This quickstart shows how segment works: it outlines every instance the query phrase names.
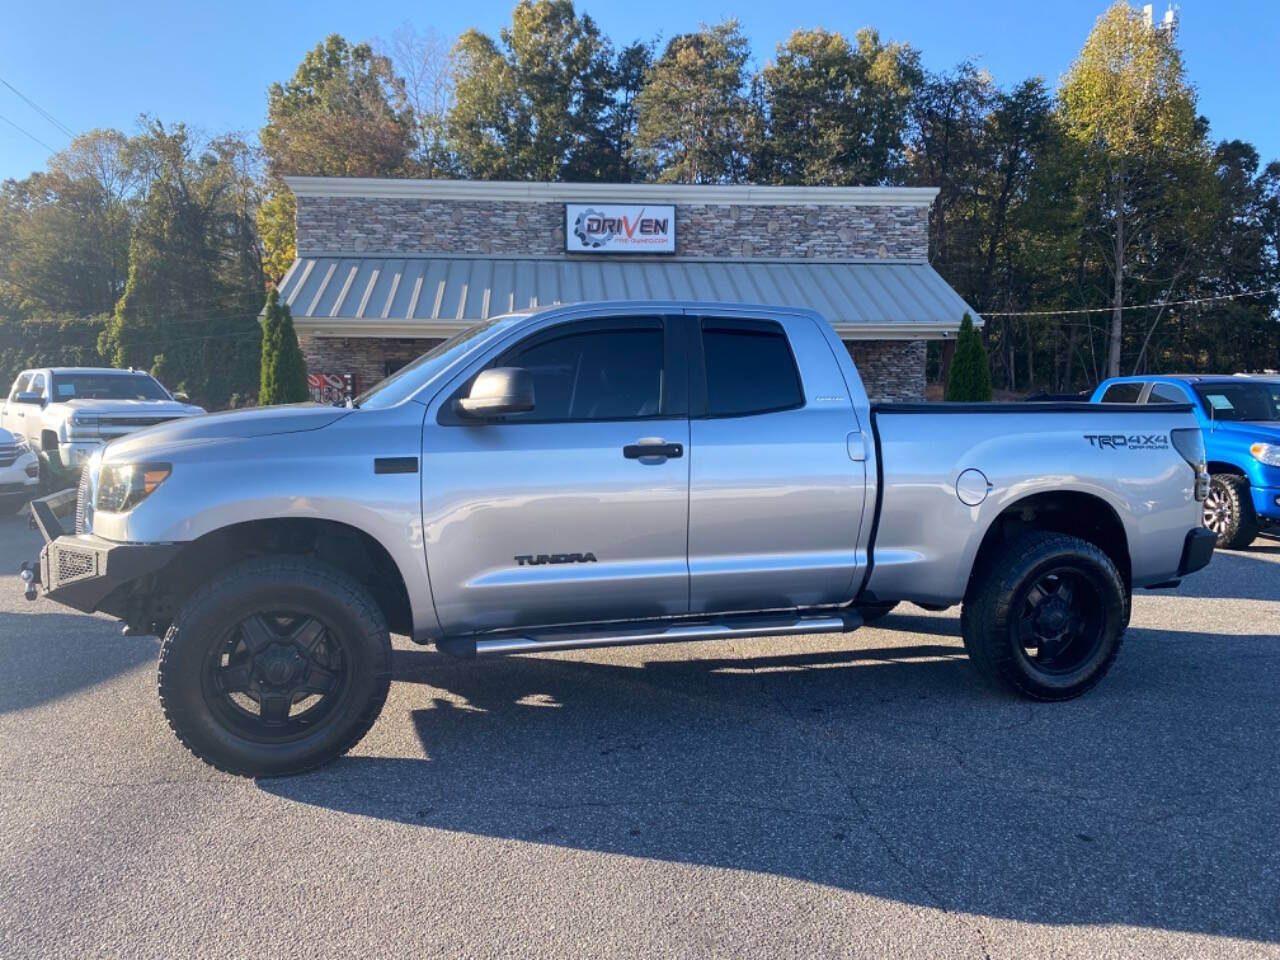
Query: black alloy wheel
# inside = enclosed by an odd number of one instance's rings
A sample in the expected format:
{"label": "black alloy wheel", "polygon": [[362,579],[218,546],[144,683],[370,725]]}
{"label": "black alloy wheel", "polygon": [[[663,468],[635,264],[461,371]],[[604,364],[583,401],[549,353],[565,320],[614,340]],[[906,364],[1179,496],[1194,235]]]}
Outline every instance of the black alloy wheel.
{"label": "black alloy wheel", "polygon": [[250,614],[233,626],[209,654],[203,691],[208,705],[228,726],[248,738],[264,742],[286,741],[305,734],[331,711],[347,687],[347,666],[331,628],[317,617],[294,611],[272,611]]}
{"label": "black alloy wheel", "polygon": [[1061,567],[1046,572],[1022,591],[1016,628],[1022,655],[1033,669],[1051,675],[1068,675],[1095,656],[1104,639],[1101,592],[1093,581],[1075,568]]}

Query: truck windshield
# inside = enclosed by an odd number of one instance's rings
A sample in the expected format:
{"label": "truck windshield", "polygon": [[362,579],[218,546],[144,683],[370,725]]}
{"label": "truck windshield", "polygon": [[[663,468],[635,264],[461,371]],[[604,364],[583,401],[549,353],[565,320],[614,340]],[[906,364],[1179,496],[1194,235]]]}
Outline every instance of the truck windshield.
{"label": "truck windshield", "polygon": [[1197,384],[1193,387],[1203,403],[1207,414],[1215,420],[1236,421],[1280,421],[1280,382],[1254,381],[1207,383]]}
{"label": "truck windshield", "polygon": [[355,398],[354,406],[358,408],[384,408],[402,401],[491,335],[524,318],[525,314],[507,314],[473,326],[440,344]]}
{"label": "truck windshield", "polygon": [[55,373],[52,377],[52,400],[58,402],[80,399],[109,400],[153,400],[162,401],[171,399],[162,386],[149,375],[128,373],[112,374],[68,373]]}

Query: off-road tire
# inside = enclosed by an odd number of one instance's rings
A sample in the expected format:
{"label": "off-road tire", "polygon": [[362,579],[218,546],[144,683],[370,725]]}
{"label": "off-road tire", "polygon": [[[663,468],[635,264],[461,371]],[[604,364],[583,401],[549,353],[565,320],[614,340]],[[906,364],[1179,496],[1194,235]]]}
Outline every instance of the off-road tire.
{"label": "off-road tire", "polygon": [[[977,673],[987,681],[1036,700],[1055,701],[1076,698],[1097,684],[1109,670],[1119,652],[1129,615],[1129,595],[1123,579],[1111,559],[1096,545],[1073,536],[1037,530],[1007,542],[974,575],[962,608],[961,623],[964,646]],[[1055,570],[1070,570],[1096,591],[1096,602],[1088,605],[1092,616],[1097,616],[1097,644],[1074,670],[1059,674],[1046,673],[1026,654],[1018,632],[1018,618],[1027,593],[1044,576]]]}
{"label": "off-road tire", "polygon": [[857,609],[862,618],[864,625],[875,623],[892,612],[898,605],[897,601],[892,602],[860,604]]}
{"label": "off-road tire", "polygon": [[[347,752],[368,732],[380,713],[390,688],[391,648],[386,618],[367,589],[347,574],[327,564],[305,557],[267,556],[233,566],[190,596],[176,615],[161,644],[158,677],[159,696],[168,724],[181,742],[198,758],[223,772],[252,777],[296,774],[322,765]],[[263,742],[242,736],[222,721],[207,700],[203,676],[210,652],[248,611],[270,609],[276,603],[317,615],[330,625],[351,672],[345,689],[326,715],[303,737],[280,743]]]}
{"label": "off-road tire", "polygon": [[[1217,546],[1228,549],[1241,549],[1249,546],[1259,533],[1260,525],[1255,512],[1247,478],[1232,474],[1215,474],[1211,477],[1209,497],[1205,500],[1205,526],[1218,534]],[[1216,508],[1218,523],[1210,527],[1209,512]]]}

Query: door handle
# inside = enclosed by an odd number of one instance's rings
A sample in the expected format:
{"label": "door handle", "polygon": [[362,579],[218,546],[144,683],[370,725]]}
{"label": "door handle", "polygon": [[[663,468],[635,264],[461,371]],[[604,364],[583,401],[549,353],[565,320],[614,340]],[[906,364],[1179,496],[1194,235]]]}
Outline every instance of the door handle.
{"label": "door handle", "polygon": [[629,444],[623,447],[623,456],[629,459],[662,458],[680,458],[683,454],[683,446],[678,443],[667,443],[660,439],[650,439],[646,438],[634,444]]}

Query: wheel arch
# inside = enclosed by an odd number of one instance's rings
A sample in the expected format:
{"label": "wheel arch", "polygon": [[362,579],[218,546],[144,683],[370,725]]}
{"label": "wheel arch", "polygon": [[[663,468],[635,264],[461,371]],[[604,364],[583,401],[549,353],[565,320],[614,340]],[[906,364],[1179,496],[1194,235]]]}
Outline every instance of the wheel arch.
{"label": "wheel arch", "polygon": [[1218,460],[1211,460],[1207,462],[1207,470],[1211,475],[1218,474],[1227,474],[1239,476],[1248,478],[1246,472],[1238,466],[1230,462]]}
{"label": "wheel arch", "polygon": [[347,573],[368,588],[380,606],[392,632],[413,635],[413,611],[405,576],[390,551],[378,539],[358,527],[339,521],[314,517],[280,517],[248,520],[218,527],[188,542],[160,576],[158,593],[174,609],[192,592],[216,574],[245,559],[266,555],[311,556]]}
{"label": "wheel arch", "polygon": [[1054,490],[1030,494],[1007,505],[992,519],[981,540],[970,571],[965,593],[967,597],[978,576],[1002,545],[1022,534],[1034,530],[1045,530],[1074,536],[1094,544],[1110,558],[1120,573],[1127,590],[1132,590],[1132,564],[1128,536],[1123,522],[1113,506],[1101,497],[1088,492],[1071,490]]}

